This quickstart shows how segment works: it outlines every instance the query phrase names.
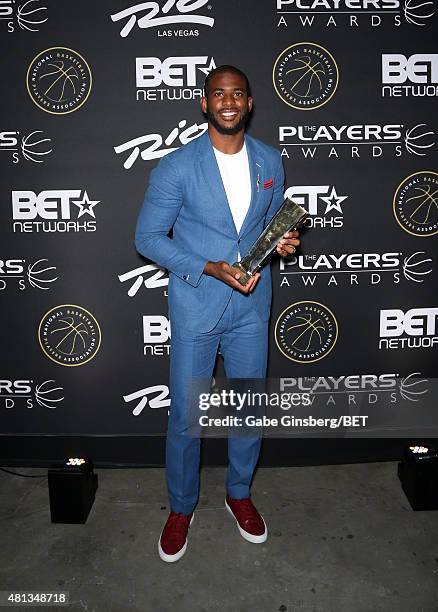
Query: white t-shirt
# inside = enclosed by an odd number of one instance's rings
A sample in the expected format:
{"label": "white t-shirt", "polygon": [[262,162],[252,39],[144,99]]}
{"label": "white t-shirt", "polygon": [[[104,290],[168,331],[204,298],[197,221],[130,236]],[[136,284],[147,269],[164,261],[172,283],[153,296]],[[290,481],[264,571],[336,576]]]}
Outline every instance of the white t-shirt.
{"label": "white t-shirt", "polygon": [[251,189],[249,165],[246,146],[245,143],[241,150],[235,154],[226,154],[213,147],[214,152],[216,157],[229,205],[237,232],[239,233],[250,204],[251,198]]}

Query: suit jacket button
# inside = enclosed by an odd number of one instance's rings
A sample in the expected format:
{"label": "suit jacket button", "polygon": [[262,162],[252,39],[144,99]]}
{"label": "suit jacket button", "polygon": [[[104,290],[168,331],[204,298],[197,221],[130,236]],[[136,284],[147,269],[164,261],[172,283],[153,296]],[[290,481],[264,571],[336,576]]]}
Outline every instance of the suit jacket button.
{"label": "suit jacket button", "polygon": [[241,240],[242,239],[238,239],[237,243],[240,244]]}
{"label": "suit jacket button", "polygon": [[186,280],[187,280],[187,276],[185,275],[183,275],[183,279]]}

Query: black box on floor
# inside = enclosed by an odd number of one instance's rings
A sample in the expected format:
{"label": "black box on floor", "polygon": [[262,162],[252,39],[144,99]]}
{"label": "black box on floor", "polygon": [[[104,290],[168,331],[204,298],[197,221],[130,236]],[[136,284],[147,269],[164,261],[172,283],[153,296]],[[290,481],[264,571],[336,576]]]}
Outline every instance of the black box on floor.
{"label": "black box on floor", "polygon": [[94,501],[98,483],[97,474],[92,473],[92,467],[91,462],[87,461],[82,465],[66,465],[62,467],[52,468],[48,470],[48,480],[51,520],[54,523],[85,523]]}
{"label": "black box on floor", "polygon": [[402,461],[398,463],[398,474],[404,491],[408,499],[413,510],[438,510],[438,452],[423,446],[416,446],[411,446],[405,450]]}

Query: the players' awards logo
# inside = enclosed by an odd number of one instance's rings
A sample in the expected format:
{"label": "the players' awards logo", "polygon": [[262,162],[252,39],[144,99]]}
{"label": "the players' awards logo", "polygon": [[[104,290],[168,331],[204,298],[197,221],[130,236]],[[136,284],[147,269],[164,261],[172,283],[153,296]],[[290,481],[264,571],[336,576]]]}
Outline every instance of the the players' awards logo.
{"label": "the players' awards logo", "polygon": [[0,131],[0,152],[6,152],[10,160],[13,164],[17,164],[24,159],[24,160],[35,163],[42,163],[46,160],[46,156],[50,155],[53,151],[51,138],[47,137],[42,130],[36,130],[22,134],[17,130],[9,130],[7,131]]}
{"label": "the players' awards logo", "polygon": [[80,108],[85,102],[90,94],[92,83],[92,77],[90,68],[85,59],[76,51],[62,47],[52,47],[39,53],[32,61],[29,66],[26,79],[28,92],[34,103],[43,110],[52,114],[68,114]]}
{"label": "the players' awards logo", "polygon": [[432,236],[438,233],[438,173],[431,171],[420,171],[405,178],[398,187],[395,193],[393,201],[393,211],[398,224],[407,232],[415,236],[426,237]]}
{"label": "the players' awards logo", "polygon": [[331,310],[322,304],[312,301],[301,301],[288,306],[278,317],[275,327],[275,338],[278,348],[287,358],[300,363],[310,363],[318,361],[328,355],[335,345],[338,334],[338,325],[335,317]]}
{"label": "the players' awards logo", "polygon": [[273,68],[273,81],[276,92],[285,103],[294,108],[301,110],[312,110],[320,107],[328,102],[335,93],[339,78],[338,67],[332,55],[325,49],[318,44],[305,42],[292,45],[281,52],[277,58]]}
{"label": "the players' awards logo", "polygon": [[60,305],[53,308],[43,316],[38,329],[38,336],[40,345],[44,353],[54,362],[64,366],[78,366],[86,363],[93,359],[99,349],[101,341],[101,332],[98,322],[92,314],[80,306],[74,305]]}
{"label": "the players' awards logo", "polygon": [[44,408],[51,409],[55,409],[61,407],[64,399],[64,389],[52,379],[44,380],[40,382],[31,379],[21,378],[19,379],[2,379],[0,382],[2,390],[0,397],[0,406],[9,410],[15,408],[19,408],[24,407],[28,409],[36,408],[36,404]]}
{"label": "the players' awards logo", "polygon": [[24,291],[31,287],[43,291],[50,290],[58,279],[56,266],[50,266],[48,258],[41,258],[37,260],[32,259],[31,263],[27,263],[25,259],[17,258],[11,259],[4,257],[0,262],[0,291],[6,291],[9,287],[18,289],[20,291]]}

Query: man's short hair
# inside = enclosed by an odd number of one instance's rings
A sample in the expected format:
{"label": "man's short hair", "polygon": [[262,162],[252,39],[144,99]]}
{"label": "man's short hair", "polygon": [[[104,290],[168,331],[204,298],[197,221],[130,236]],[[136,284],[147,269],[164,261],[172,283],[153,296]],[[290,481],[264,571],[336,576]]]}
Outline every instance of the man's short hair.
{"label": "man's short hair", "polygon": [[247,95],[251,96],[250,86],[248,78],[245,73],[236,67],[229,65],[222,65],[210,71],[205,80],[204,84],[204,88],[205,96],[208,96],[208,92],[209,86],[210,81],[215,75],[223,73],[232,73],[240,76],[244,79],[246,83],[246,87]]}

